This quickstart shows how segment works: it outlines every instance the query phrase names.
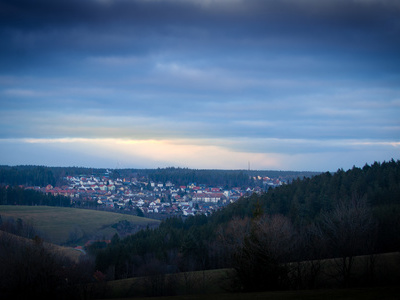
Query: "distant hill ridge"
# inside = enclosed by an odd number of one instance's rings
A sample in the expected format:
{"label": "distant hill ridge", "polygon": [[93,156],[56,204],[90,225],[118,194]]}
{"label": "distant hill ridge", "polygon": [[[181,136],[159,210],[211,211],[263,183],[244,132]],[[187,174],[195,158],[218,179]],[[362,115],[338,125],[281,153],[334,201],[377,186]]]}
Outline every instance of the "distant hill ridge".
{"label": "distant hill ridge", "polygon": [[35,186],[45,186],[49,184],[54,186],[61,183],[63,177],[70,176],[106,176],[112,178],[130,178],[135,177],[139,179],[151,180],[157,182],[165,182],[170,181],[177,185],[185,185],[195,182],[199,184],[229,186],[229,187],[240,186],[248,186],[251,182],[251,177],[256,176],[265,176],[284,179],[286,181],[291,181],[297,178],[310,177],[321,173],[320,172],[300,171],[255,170],[228,170],[176,168],[174,167],[151,169],[116,169],[94,168],[72,167],[21,166],[0,166],[0,184]]}

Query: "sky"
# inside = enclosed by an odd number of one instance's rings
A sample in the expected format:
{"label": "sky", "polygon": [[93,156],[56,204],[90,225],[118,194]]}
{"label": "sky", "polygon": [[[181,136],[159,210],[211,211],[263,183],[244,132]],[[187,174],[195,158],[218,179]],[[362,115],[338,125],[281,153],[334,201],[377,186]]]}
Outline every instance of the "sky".
{"label": "sky", "polygon": [[201,169],[246,169],[263,170],[334,171],[400,158],[400,1],[394,0],[91,0],[0,0],[0,165],[77,166],[99,168],[148,168],[179,167]]}

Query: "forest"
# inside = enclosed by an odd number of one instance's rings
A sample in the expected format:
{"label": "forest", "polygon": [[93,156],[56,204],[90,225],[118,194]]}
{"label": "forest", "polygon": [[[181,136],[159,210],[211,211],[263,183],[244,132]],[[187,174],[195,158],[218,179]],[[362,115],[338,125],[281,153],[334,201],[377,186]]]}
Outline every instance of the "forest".
{"label": "forest", "polygon": [[[327,172],[312,176],[294,179],[290,184],[280,186],[262,193],[244,197],[207,217],[202,214],[185,218],[174,217],[163,220],[157,228],[147,228],[123,238],[116,234],[108,245],[101,242],[92,244],[87,250],[88,255],[83,267],[86,281],[91,281],[88,270],[96,271],[96,277],[106,281],[145,276],[157,279],[157,288],[153,289],[151,295],[174,295],[173,289],[167,289],[166,274],[213,269],[233,269],[237,275],[237,282],[228,288],[234,292],[298,289],[309,289],[330,287],[323,279],[323,264],[328,259],[333,259],[334,265],[332,277],[342,287],[394,284],[400,278],[392,278],[393,282],[378,276],[375,268],[377,254],[400,251],[400,161],[391,160],[345,171],[340,169],[333,173]],[[55,282],[52,290],[55,294],[60,284],[65,284],[56,270],[61,263],[58,258],[50,256],[52,270],[30,268],[41,274],[53,274]],[[43,267],[39,262],[40,253],[45,253],[40,238],[35,235],[31,258],[33,263]],[[0,275],[6,277],[10,266],[6,253],[16,245],[7,240],[0,252],[0,259],[7,263]],[[39,168],[39,175],[35,177],[28,172],[24,180],[38,181],[54,177],[45,168]],[[354,277],[355,259],[361,255],[367,257],[362,276]],[[3,190],[0,199],[9,199],[11,193],[18,198],[19,189],[15,187],[7,191]],[[64,269],[72,274],[82,266],[69,263]],[[23,258],[23,246],[12,254]],[[16,233],[22,225],[17,222],[13,228]],[[33,279],[25,278],[31,284],[38,284]],[[67,284],[68,292],[74,291]],[[31,194],[32,199],[40,196]],[[43,292],[37,285],[38,293]],[[8,287],[2,285],[0,291]]]}
{"label": "forest", "polygon": [[[274,171],[244,170],[205,170],[169,167],[169,168],[146,170],[139,170],[140,174],[146,174],[151,181],[158,182],[165,182],[170,181],[179,186],[182,185],[186,185],[193,183],[202,184],[206,186],[220,186],[224,188],[255,186],[256,182],[254,181],[253,177],[259,176],[283,179],[285,182],[289,182],[297,178],[310,177],[319,173],[317,172]],[[130,172],[128,168],[125,172]],[[123,174],[123,170],[119,171]]]}
{"label": "forest", "polygon": [[[310,178],[298,179],[289,184],[270,190],[264,194],[245,197],[208,217],[202,216],[194,216],[186,219],[172,218],[163,221],[158,228],[143,230],[122,240],[116,235],[109,247],[102,249],[90,249],[96,256],[96,268],[104,273],[109,280],[168,273],[172,270],[187,271],[224,268],[234,268],[238,274],[240,290],[255,291],[266,289],[307,288],[317,288],[318,262],[328,258],[340,258],[337,278],[345,287],[356,283],[351,276],[354,256],[400,251],[400,161],[392,161],[367,165],[362,168],[354,167],[348,171],[340,170],[332,174],[328,172]],[[297,275],[293,277],[293,265],[302,261],[314,261],[313,265],[306,270],[297,270]],[[366,274],[364,284],[371,284],[370,280],[373,276],[373,266],[370,266],[370,273]]]}
{"label": "forest", "polygon": [[0,205],[27,205],[31,206],[38,205],[54,206],[63,207],[71,207],[71,199],[67,197],[60,195],[55,196],[33,190],[25,189],[21,187],[17,186],[8,186],[8,187],[0,185]]}
{"label": "forest", "polygon": [[319,172],[300,171],[283,171],[263,170],[259,171],[253,170],[215,170],[178,168],[174,167],[151,169],[108,169],[73,167],[56,167],[34,166],[0,166],[0,184],[14,186],[20,185],[31,186],[45,186],[48,184],[55,186],[59,186],[63,184],[63,178],[67,176],[106,176],[112,179],[123,178],[130,178],[134,177],[140,180],[166,183],[169,181],[178,186],[193,183],[202,184],[206,186],[220,186],[225,188],[254,186],[253,176],[266,176],[283,179],[286,183],[298,178],[310,177],[319,174]]}

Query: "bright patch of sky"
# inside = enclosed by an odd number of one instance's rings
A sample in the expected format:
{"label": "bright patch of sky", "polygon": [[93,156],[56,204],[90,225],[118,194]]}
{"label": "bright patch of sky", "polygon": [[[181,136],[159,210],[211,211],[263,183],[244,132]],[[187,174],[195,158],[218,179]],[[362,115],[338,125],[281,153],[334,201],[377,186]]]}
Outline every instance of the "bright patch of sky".
{"label": "bright patch of sky", "polygon": [[400,158],[400,6],[396,1],[317,0],[297,1],[293,0],[275,1],[254,0],[240,1],[117,0],[97,1],[60,0],[18,1],[0,0],[0,165],[34,164],[60,166],[147,168],[171,166],[197,168],[246,169],[249,161],[254,169],[333,171],[385,160]]}

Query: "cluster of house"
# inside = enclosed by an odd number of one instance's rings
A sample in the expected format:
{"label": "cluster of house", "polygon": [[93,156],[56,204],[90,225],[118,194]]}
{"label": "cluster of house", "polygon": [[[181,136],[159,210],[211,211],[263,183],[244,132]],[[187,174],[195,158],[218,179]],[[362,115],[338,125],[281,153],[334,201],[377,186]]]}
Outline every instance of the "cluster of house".
{"label": "cluster of house", "polygon": [[[262,187],[246,188],[233,188],[228,190],[221,187],[207,187],[204,185],[193,183],[186,186],[177,186],[169,181],[164,183],[141,180],[137,178],[131,178],[111,179],[106,176],[68,176],[64,178],[66,185],[59,187],[54,187],[50,185],[39,189],[43,192],[56,196],[61,195],[66,196],[71,198],[71,203],[82,202],[88,203],[106,209],[134,211],[145,216],[156,217],[165,217],[173,215],[181,215],[185,216],[199,214],[204,214],[208,215],[228,204],[234,202],[241,197],[247,194],[258,193],[263,191]],[[282,184],[274,180],[268,179],[268,185],[277,185]]]}

